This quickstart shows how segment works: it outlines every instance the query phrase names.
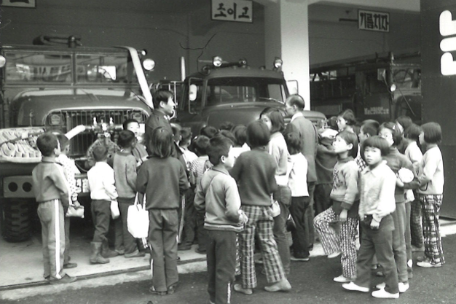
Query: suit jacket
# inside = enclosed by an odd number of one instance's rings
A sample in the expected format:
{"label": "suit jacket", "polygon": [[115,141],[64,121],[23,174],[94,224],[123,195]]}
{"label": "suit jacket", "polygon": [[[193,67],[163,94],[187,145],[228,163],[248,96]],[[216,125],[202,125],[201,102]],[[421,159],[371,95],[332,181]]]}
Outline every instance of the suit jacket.
{"label": "suit jacket", "polygon": [[316,182],[317,180],[315,161],[317,151],[318,137],[316,129],[312,122],[303,116],[297,116],[289,123],[284,133],[295,132],[299,133],[302,141],[301,152],[306,158],[308,162],[308,167],[307,182]]}

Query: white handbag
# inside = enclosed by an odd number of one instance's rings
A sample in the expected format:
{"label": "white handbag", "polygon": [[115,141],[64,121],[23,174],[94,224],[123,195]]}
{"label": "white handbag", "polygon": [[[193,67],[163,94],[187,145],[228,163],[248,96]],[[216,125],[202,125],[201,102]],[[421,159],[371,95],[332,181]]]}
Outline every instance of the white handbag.
{"label": "white handbag", "polygon": [[138,193],[136,196],[134,205],[129,206],[128,210],[127,221],[128,230],[131,235],[135,238],[147,238],[149,230],[149,212],[145,208],[146,196],[144,193],[143,203],[139,202]]}
{"label": "white handbag", "polygon": [[111,205],[110,206],[112,219],[116,219],[120,216],[120,212],[119,208],[118,203],[117,201],[111,201]]}

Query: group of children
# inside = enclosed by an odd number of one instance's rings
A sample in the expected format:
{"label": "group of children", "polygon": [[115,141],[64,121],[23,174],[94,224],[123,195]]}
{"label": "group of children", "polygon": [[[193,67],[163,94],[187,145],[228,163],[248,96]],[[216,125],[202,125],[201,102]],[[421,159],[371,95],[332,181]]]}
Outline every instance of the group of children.
{"label": "group of children", "polygon": [[[112,167],[107,163],[108,151],[102,144],[92,150],[95,165],[88,171],[92,217],[95,229],[90,260],[92,264],[107,263],[110,256],[140,257],[144,255],[127,229],[128,207],[144,197],[150,220],[149,236],[153,274],[152,293],[162,295],[174,293],[179,281],[177,272],[178,250],[187,250],[197,240],[198,252],[207,254],[208,276],[208,291],[211,303],[230,303],[231,289],[250,296],[257,285],[255,269],[255,239],[258,243],[268,284],[264,289],[271,292],[291,290],[291,286],[287,279],[290,269],[290,261],[309,261],[311,246],[306,211],[311,203],[307,186],[308,163],[301,150],[304,139],[298,131],[284,132],[284,117],[278,109],[266,109],[259,120],[244,126],[225,125],[220,130],[207,126],[194,139],[189,129],[174,128],[175,134],[162,127],[154,129],[145,148],[137,139],[138,122],[128,120],[119,135]],[[324,251],[330,259],[341,255],[342,274],[333,280],[344,284],[344,289],[368,292],[371,265],[381,265],[386,283],[371,295],[381,298],[396,298],[409,287],[408,280],[411,275],[411,242],[417,247],[424,246],[425,258],[417,264],[422,267],[440,267],[444,262],[439,230],[438,216],[443,197],[443,164],[438,144],[441,140],[441,129],[437,123],[427,123],[422,126],[364,121],[357,133],[353,112],[346,111],[337,118],[338,130],[322,129],[315,163],[326,171],[319,174],[325,179],[317,183],[315,208],[318,214],[313,223],[319,234]],[[78,204],[70,186],[73,180],[59,169],[56,160],[63,145],[54,134],[46,133],[38,138],[37,145],[43,156],[43,161],[34,170],[33,175],[40,219],[42,223],[45,266],[45,275],[53,282],[75,281],[61,270],[70,262],[63,259],[66,232],[49,226],[61,226],[70,201]],[[118,203],[121,215],[116,235],[116,250],[110,251],[107,240],[112,203]],[[293,222],[291,251],[286,236],[287,224]],[[240,264],[240,284],[234,284],[238,259]],[[356,237],[359,231],[361,246],[357,255]],[[420,160],[418,143],[425,152]],[[50,244],[58,237],[60,247]],[[176,143],[180,153],[175,156]],[[186,203],[183,217],[182,202]],[[61,231],[60,235],[54,237],[55,231]],[[327,178],[331,170],[332,182]]]}
{"label": "group of children", "polygon": [[[329,195],[331,207],[317,215],[314,220],[314,226],[319,233],[322,246],[329,259],[341,255],[342,274],[333,280],[342,283],[345,289],[369,293],[369,285],[371,269],[381,266],[381,273],[385,278],[385,282],[376,286],[379,290],[373,291],[372,296],[378,298],[399,298],[399,293],[406,292],[409,288],[409,279],[413,277],[412,268],[412,243],[417,251],[424,246],[424,257],[418,259],[417,266],[429,268],[440,267],[445,263],[439,230],[439,212],[443,197],[443,165],[442,156],[438,146],[442,138],[440,125],[432,122],[417,127],[408,117],[401,117],[395,122],[378,123],[372,120],[366,120],[358,127],[352,110],[346,110],[337,117],[337,131],[332,146],[322,146],[318,152],[336,156],[336,162],[333,167],[333,185]],[[356,236],[359,230],[360,248],[357,254],[356,248]]]}
{"label": "group of children", "polygon": [[[145,252],[139,252],[137,242],[127,230],[127,207],[135,202],[137,169],[147,155],[144,148],[136,144],[139,125],[136,120],[131,119],[124,122],[124,130],[119,133],[116,147],[118,148],[113,157],[112,166],[108,165],[108,148],[104,145],[95,145],[91,151],[91,155],[94,161],[93,167],[87,172],[91,201],[91,214],[95,229],[91,246],[91,254],[89,259],[91,264],[104,264],[109,262],[109,258],[120,254],[128,258],[145,256]],[[76,263],[70,262],[69,250],[70,244],[70,219],[67,213],[69,208],[83,208],[78,201],[78,192],[76,188],[75,174],[80,173],[73,160],[68,157],[70,149],[70,141],[64,134],[47,132],[37,138],[37,146],[43,157],[42,162],[34,168],[32,175],[36,200],[39,204],[38,213],[42,226],[42,236],[44,263],[44,277],[52,284],[75,282],[76,278],[65,274],[63,269],[77,267]],[[111,204],[117,204],[120,211],[120,227],[116,227],[115,236],[116,250],[110,250],[107,237],[111,220]]]}

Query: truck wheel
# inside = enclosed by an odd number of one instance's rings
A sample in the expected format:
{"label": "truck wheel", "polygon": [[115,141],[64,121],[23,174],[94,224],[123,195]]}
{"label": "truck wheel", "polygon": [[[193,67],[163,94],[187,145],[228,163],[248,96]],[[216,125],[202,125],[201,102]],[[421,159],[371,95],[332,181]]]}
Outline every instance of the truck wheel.
{"label": "truck wheel", "polygon": [[26,202],[6,202],[3,206],[3,213],[4,227],[3,236],[6,241],[11,242],[20,242],[25,241],[29,239],[31,235],[30,203]]}

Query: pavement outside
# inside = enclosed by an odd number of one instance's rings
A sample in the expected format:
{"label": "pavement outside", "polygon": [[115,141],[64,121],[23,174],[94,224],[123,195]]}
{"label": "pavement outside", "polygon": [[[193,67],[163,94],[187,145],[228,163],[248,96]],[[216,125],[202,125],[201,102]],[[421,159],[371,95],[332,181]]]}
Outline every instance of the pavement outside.
{"label": "pavement outside", "polygon": [[[0,240],[0,303],[10,303],[33,298],[33,303],[147,303],[146,299],[156,297],[147,294],[150,283],[149,257],[128,259],[120,256],[111,259],[111,263],[102,265],[90,265],[88,260],[90,252],[90,236],[72,230],[72,262],[79,263],[77,268],[67,270],[67,273],[78,277],[78,281],[71,284],[55,286],[47,285],[42,278],[42,261],[40,237],[35,235],[31,240],[21,243],[8,243]],[[352,297],[351,293],[338,291],[343,297],[334,296],[332,292],[326,293],[322,286],[330,287],[331,291],[341,289],[340,284],[332,282],[333,277],[340,275],[340,262],[321,257],[323,253],[320,244],[316,243],[311,255],[311,261],[307,263],[294,262],[290,281],[293,286],[292,293],[269,294],[261,289],[267,284],[263,275],[258,274],[260,284],[253,297],[246,297],[234,293],[233,299],[249,303],[275,303],[275,299],[289,299],[285,303],[297,303],[302,292],[314,294],[312,300],[299,303],[329,303],[321,300],[325,299],[332,303],[350,302]],[[176,295],[155,299],[152,303],[207,303],[201,296],[206,297],[205,256],[194,252],[195,247],[189,251],[180,251],[179,273],[189,275],[182,275],[180,286]],[[435,290],[454,290],[455,269],[453,265],[453,253],[456,249],[456,236],[443,238],[445,254],[448,263],[439,269],[422,269],[414,267],[415,275],[411,285],[411,292],[416,282],[423,282],[423,289],[435,295],[432,301],[422,302],[418,297],[415,303],[456,303],[456,301],[442,298],[434,294]],[[441,232],[445,235],[456,233],[455,221],[442,221]],[[365,301],[371,296],[355,294]],[[428,280],[428,275],[438,275],[437,279]],[[402,302],[403,296],[396,303],[414,303],[412,302]],[[187,298],[187,294],[195,294],[194,298]],[[77,295],[84,289],[83,297]],[[125,288],[125,292],[114,295]],[[44,300],[56,297],[54,301]],[[129,296],[133,289],[137,292]],[[383,303],[377,299],[375,303]],[[97,298],[99,293],[104,295]],[[321,294],[314,292],[320,290]]]}

